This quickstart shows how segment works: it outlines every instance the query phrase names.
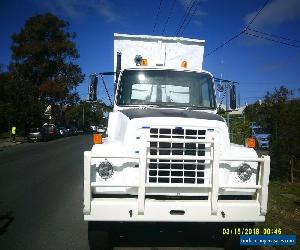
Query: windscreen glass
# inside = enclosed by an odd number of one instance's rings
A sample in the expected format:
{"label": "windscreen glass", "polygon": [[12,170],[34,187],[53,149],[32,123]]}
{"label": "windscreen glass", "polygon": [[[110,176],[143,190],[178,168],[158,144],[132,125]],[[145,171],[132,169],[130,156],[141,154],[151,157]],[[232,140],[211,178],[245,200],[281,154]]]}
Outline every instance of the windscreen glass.
{"label": "windscreen glass", "polygon": [[194,107],[205,108],[215,108],[215,102],[213,88],[213,84],[211,76],[205,73],[187,72],[167,70],[125,70],[122,75],[117,101],[119,105],[150,105],[152,104],[162,106]]}
{"label": "windscreen glass", "polygon": [[265,129],[261,128],[254,128],[254,132],[257,134],[265,134],[266,133]]}

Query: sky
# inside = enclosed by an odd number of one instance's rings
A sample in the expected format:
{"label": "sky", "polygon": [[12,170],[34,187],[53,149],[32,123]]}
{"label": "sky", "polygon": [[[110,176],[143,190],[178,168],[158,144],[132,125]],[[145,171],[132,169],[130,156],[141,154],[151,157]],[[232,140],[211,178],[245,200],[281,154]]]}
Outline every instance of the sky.
{"label": "sky", "polygon": [[[150,1],[142,0],[50,0],[1,0],[0,5],[0,62],[5,68],[11,61],[11,37],[12,33],[18,33],[28,18],[34,15],[50,12],[69,22],[69,30],[77,34],[75,40],[80,57],[77,61],[86,77],[84,81],[77,89],[82,99],[87,99],[89,75],[95,72],[113,71],[113,33],[175,36],[177,30],[181,27],[182,37],[205,40],[205,57],[203,63],[203,69],[211,72],[214,76],[239,82],[241,101],[241,105],[252,103],[263,98],[267,91],[271,92],[282,85],[295,92],[295,96],[300,96],[300,0],[269,0],[266,5],[251,24],[246,32],[253,35],[243,33],[229,43],[212,53],[219,46],[243,30],[265,4],[267,0],[232,0],[228,1],[218,0],[154,0]],[[108,103],[104,88],[100,81],[98,88],[98,97]],[[111,95],[113,92],[113,80],[107,76],[106,81]],[[184,15],[192,5],[191,12],[183,26],[181,26]],[[273,35],[267,37],[265,33]],[[261,39],[262,35],[268,39]]]}

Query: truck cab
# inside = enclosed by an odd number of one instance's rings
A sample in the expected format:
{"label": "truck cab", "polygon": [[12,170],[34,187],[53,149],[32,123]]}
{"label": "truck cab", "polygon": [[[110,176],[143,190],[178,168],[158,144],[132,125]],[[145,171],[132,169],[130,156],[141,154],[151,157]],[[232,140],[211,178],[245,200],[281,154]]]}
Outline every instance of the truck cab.
{"label": "truck cab", "polygon": [[109,114],[107,137],[84,153],[84,219],[90,223],[90,245],[96,244],[92,235],[96,230],[95,223],[130,222],[134,223],[159,222],[184,222],[205,223],[248,222],[264,221],[267,210],[268,186],[270,167],[270,156],[258,157],[254,149],[230,143],[228,128],[224,119],[217,114],[216,93],[212,74],[202,69],[204,41],[184,38],[115,34],[115,47],[116,87],[113,112]]}

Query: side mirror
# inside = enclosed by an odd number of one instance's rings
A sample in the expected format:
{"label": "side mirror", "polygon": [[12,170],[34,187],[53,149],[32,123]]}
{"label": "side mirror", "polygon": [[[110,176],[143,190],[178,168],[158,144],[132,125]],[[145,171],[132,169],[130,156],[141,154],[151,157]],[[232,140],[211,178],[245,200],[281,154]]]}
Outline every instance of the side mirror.
{"label": "side mirror", "polygon": [[235,108],[236,110],[237,104],[236,91],[236,87],[233,83],[233,85],[230,85],[230,108],[234,110]]}

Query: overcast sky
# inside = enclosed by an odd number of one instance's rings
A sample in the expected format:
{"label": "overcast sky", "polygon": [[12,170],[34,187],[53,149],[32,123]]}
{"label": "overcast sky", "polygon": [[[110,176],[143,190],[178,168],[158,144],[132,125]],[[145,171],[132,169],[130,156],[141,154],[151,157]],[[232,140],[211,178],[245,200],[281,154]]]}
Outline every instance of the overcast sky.
{"label": "overcast sky", "polygon": [[[29,17],[33,15],[50,12],[69,22],[71,31],[77,32],[76,44],[80,54],[79,64],[86,75],[94,72],[113,71],[113,33],[160,35],[175,36],[186,11],[192,6],[191,12],[192,16],[187,18],[185,23],[180,30],[183,37],[201,39],[205,40],[205,54],[207,54],[242,30],[256,14],[267,0],[236,0],[232,1],[216,0],[162,0],[159,15],[157,15],[161,0],[154,0],[150,1],[142,0],[137,1],[133,0],[54,0],[50,1],[30,0],[1,0],[0,5],[0,64],[8,65],[10,61],[10,55],[11,35],[19,31]],[[279,41],[290,45],[273,42],[245,34],[244,33],[227,45],[211,54],[204,59],[204,69],[210,71],[217,77],[238,81],[241,87],[241,104],[250,103],[263,97],[267,91],[272,91],[276,87],[283,85],[290,89],[295,90],[300,87],[300,0],[270,0],[251,25],[248,33],[258,36],[265,36],[263,32],[291,39],[290,40],[267,36],[268,39]],[[82,98],[87,98],[88,77],[78,89]],[[107,101],[101,84],[98,95]],[[113,85],[112,80],[108,77],[107,81],[112,94]],[[252,30],[256,30],[263,33],[259,33]]]}

